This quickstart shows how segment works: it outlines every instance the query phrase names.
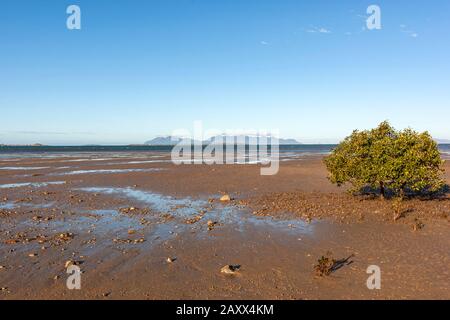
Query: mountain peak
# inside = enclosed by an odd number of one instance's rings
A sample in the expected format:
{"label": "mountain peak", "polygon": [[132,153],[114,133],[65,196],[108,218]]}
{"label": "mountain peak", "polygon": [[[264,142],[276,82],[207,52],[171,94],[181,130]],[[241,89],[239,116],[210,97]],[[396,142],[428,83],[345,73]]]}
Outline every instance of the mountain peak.
{"label": "mountain peak", "polygon": [[[238,135],[234,136],[230,135],[218,135],[220,136],[215,136],[203,141],[202,140],[202,144],[216,143],[216,141],[222,141],[226,144],[227,142],[232,141],[236,144],[253,144],[257,143],[262,136],[254,135],[255,136],[245,135]],[[175,145],[181,142],[182,138],[178,137],[168,136],[160,136],[155,138],[144,143],[145,145],[160,146],[170,146]],[[285,139],[279,138],[279,139],[269,136],[264,136],[264,138],[267,138],[267,143],[270,144],[272,139],[278,140],[279,145],[296,145],[301,143],[296,140],[291,138]]]}

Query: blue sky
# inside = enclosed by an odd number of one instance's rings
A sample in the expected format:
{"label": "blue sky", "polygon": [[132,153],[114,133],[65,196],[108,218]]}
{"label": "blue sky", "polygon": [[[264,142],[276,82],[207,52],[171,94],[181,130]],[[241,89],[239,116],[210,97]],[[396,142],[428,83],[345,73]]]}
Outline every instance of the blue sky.
{"label": "blue sky", "polygon": [[[45,0],[37,1],[5,0],[0,3],[0,106],[1,115],[0,143],[88,144],[92,143],[113,144],[141,143],[157,135],[169,135],[173,130],[183,128],[192,130],[194,120],[201,120],[206,129],[280,130],[281,137],[293,137],[305,142],[334,142],[349,134],[354,128],[367,129],[388,118],[398,128],[410,126],[418,130],[429,130],[435,137],[450,139],[449,121],[450,117],[450,2],[446,0],[423,1],[415,0],[378,1],[222,0],[146,0],[95,0],[81,1]],[[382,30],[365,30],[366,8],[372,4],[380,5],[382,15]],[[72,4],[80,5],[82,30],[66,29],[66,7]]]}

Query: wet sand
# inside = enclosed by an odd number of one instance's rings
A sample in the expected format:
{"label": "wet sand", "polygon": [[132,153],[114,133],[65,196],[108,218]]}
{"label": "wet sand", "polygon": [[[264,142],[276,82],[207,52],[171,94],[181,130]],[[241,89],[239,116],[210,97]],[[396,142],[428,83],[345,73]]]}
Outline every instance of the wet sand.
{"label": "wet sand", "polygon": [[[415,200],[406,202],[404,217],[394,222],[389,201],[349,197],[344,190],[331,185],[326,178],[326,171],[319,156],[291,157],[281,162],[280,172],[274,176],[260,176],[259,165],[173,165],[166,154],[143,152],[117,155],[105,153],[95,154],[60,155],[53,157],[0,159],[0,288],[0,299],[450,299],[450,293],[450,202],[448,197],[427,201]],[[328,250],[338,259],[353,255],[351,264],[345,265],[327,277],[316,277],[313,266]],[[82,273],[82,290],[67,290],[66,283],[65,263],[70,260],[79,263]],[[369,290],[366,285],[368,265],[379,265],[382,272],[382,286],[380,290]],[[235,275],[220,274],[220,268],[229,264],[242,266]],[[218,200],[224,194],[229,194],[234,201],[222,203]],[[449,168],[446,164],[446,180],[450,181]]]}

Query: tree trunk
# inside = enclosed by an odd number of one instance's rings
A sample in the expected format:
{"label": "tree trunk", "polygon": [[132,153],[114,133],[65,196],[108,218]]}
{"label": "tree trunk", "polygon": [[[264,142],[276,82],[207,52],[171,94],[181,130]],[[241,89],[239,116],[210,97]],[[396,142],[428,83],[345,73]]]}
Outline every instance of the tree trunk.
{"label": "tree trunk", "polygon": [[380,190],[381,198],[384,199],[385,199],[385,191],[384,182],[382,181],[380,181]]}

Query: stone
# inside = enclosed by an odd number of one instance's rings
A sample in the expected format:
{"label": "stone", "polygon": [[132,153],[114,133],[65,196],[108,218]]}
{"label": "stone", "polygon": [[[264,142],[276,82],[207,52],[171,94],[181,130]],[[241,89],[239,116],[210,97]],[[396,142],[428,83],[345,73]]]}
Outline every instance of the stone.
{"label": "stone", "polygon": [[69,260],[67,262],[66,260],[65,267],[66,268],[67,268],[72,265],[73,265],[73,261]]}
{"label": "stone", "polygon": [[173,257],[169,257],[165,260],[169,263],[173,263],[176,259],[175,257],[171,258]]}
{"label": "stone", "polygon": [[228,202],[231,201],[231,197],[227,194],[223,195],[220,199],[220,201],[224,202]]}
{"label": "stone", "polygon": [[82,264],[83,261],[79,261],[69,260],[65,262],[65,267],[66,269],[71,266],[74,265],[78,265]]}
{"label": "stone", "polygon": [[213,230],[214,228],[218,223],[214,221],[210,220],[209,219],[207,223],[208,229],[209,230]]}
{"label": "stone", "polygon": [[226,265],[221,268],[220,272],[226,274],[234,274],[239,270],[241,266],[239,265]]}

